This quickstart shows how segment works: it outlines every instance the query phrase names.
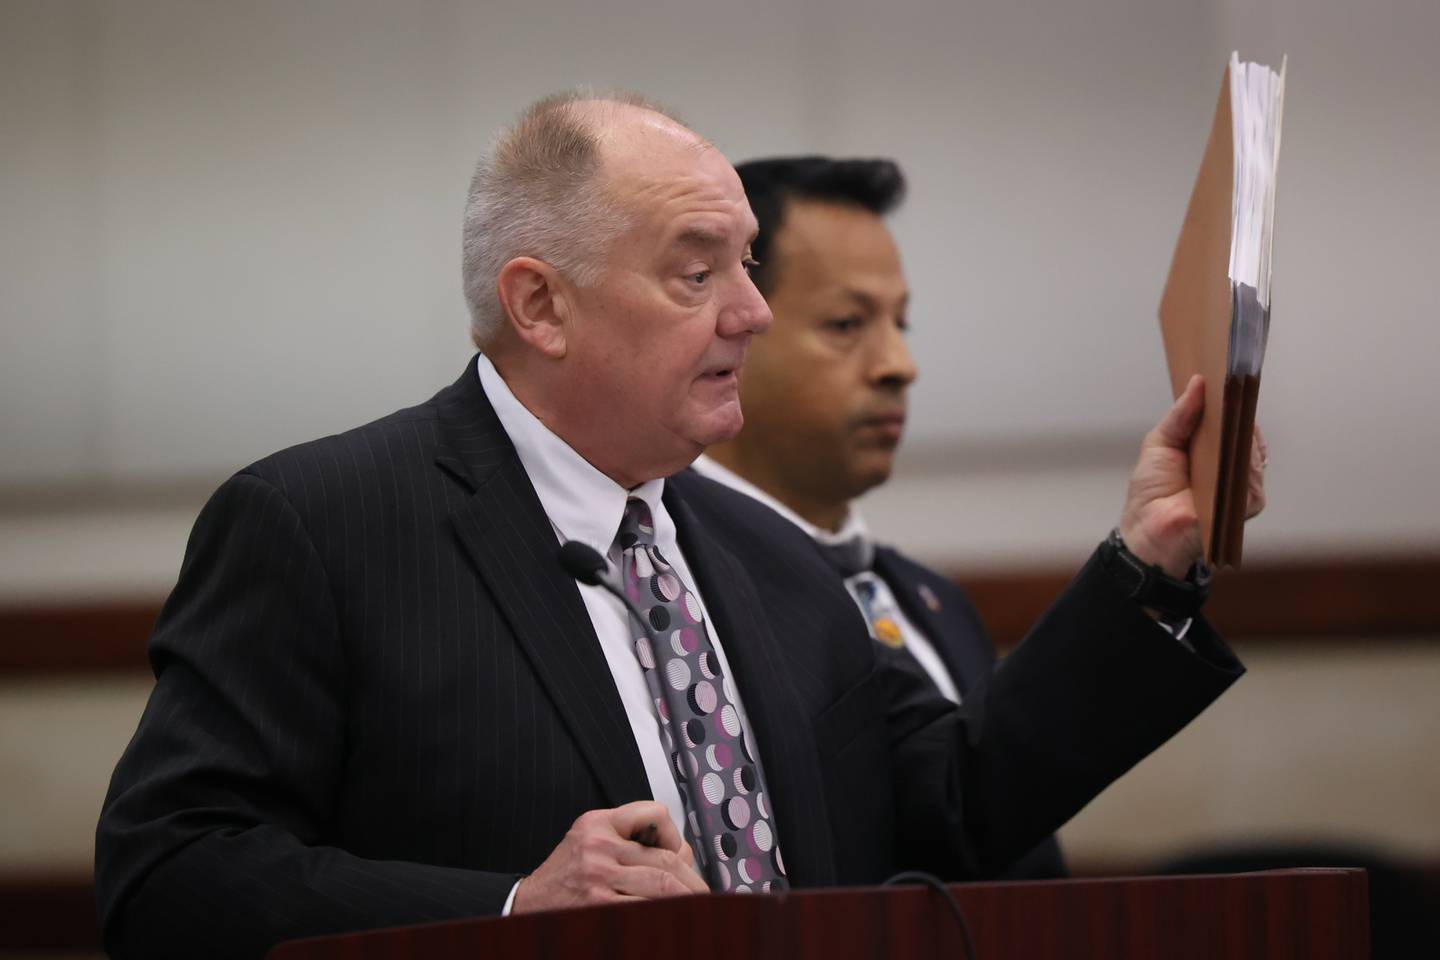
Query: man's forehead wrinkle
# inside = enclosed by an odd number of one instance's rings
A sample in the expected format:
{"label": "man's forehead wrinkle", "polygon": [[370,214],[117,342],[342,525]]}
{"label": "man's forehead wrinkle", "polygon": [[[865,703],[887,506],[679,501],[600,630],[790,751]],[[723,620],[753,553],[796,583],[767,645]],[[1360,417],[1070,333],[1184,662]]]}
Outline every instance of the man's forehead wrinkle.
{"label": "man's forehead wrinkle", "polygon": [[727,228],[693,223],[682,228],[676,233],[673,243],[678,246],[703,249],[707,250],[728,248],[733,244],[733,234]]}
{"label": "man's forehead wrinkle", "polygon": [[692,163],[678,162],[680,157],[659,155],[653,151],[627,151],[623,148],[608,152],[602,158],[602,164],[614,188],[636,200],[655,200],[659,201],[700,199],[708,194],[718,201],[725,200],[724,191]]}
{"label": "man's forehead wrinkle", "polygon": [[650,241],[663,245],[710,246],[748,245],[757,226],[737,174],[718,150],[694,133],[663,116],[624,105],[612,113],[608,104],[591,105],[598,123],[610,116],[601,139],[601,165],[607,180],[607,188],[635,217],[630,228],[656,232]]}
{"label": "man's forehead wrinkle", "polygon": [[753,225],[753,218],[740,195],[732,196],[711,177],[699,172],[687,171],[683,172],[653,168],[617,170],[617,179],[633,198],[643,201],[651,201],[661,206],[682,205],[687,208],[685,212],[697,216],[711,215],[741,221],[747,229]]}

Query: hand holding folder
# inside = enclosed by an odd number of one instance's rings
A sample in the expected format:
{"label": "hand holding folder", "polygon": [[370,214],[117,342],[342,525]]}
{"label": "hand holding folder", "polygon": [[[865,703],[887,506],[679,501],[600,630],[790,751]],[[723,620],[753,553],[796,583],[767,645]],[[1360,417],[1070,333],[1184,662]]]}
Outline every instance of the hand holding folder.
{"label": "hand holding folder", "polygon": [[[1119,529],[1126,546],[1140,559],[1161,568],[1166,574],[1179,580],[1186,577],[1195,561],[1204,556],[1192,489],[1190,447],[1204,408],[1204,380],[1197,374],[1190,379],[1169,411],[1145,437],[1136,466],[1132,474]],[[1265,504],[1264,476],[1265,444],[1257,426],[1254,437],[1244,509],[1246,520],[1262,511]]]}

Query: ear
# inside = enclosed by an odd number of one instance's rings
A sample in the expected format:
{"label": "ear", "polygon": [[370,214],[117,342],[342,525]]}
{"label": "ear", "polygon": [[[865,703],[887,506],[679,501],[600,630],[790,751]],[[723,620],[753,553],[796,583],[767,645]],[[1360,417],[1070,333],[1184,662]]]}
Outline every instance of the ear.
{"label": "ear", "polygon": [[512,330],[519,339],[552,359],[564,358],[567,348],[567,327],[571,306],[566,289],[558,272],[549,263],[530,257],[518,257],[506,262],[497,278],[497,293]]}

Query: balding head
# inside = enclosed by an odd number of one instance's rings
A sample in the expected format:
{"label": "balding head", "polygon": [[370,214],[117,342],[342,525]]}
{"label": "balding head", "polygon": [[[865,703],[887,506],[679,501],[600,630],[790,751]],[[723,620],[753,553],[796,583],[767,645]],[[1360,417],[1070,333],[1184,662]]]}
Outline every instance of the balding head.
{"label": "balding head", "polygon": [[596,468],[626,488],[682,470],[708,445],[734,436],[742,424],[737,381],[750,337],[770,325],[770,311],[748,276],[756,225],[738,175],[720,151],[669,115],[640,99],[567,96],[540,102],[501,137],[476,174],[466,225],[466,288],[475,321],[476,339],[518,400],[551,431]]}
{"label": "balding head", "polygon": [[479,163],[471,183],[464,219],[462,269],[465,295],[472,319],[472,340],[484,350],[504,327],[504,313],[495,286],[503,265],[516,257],[532,257],[549,263],[579,285],[590,286],[600,280],[611,244],[630,225],[630,212],[613,187],[612,174],[628,177],[646,166],[647,159],[711,147],[663,107],[639,95],[624,93],[601,95],[578,91],[547,97],[528,108],[511,127],[503,131]]}

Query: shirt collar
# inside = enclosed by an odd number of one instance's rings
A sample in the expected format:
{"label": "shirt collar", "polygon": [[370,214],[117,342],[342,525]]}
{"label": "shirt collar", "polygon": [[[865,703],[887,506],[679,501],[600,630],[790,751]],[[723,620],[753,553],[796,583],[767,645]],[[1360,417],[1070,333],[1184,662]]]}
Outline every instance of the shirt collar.
{"label": "shirt collar", "polygon": [[706,455],[701,455],[692,466],[704,476],[761,502],[803,530],[817,542],[828,545],[846,542],[856,538],[862,542],[873,546],[873,541],[858,508],[852,503],[848,506],[846,517],[839,530],[834,532],[823,529],[810,522],[767,492]]}
{"label": "shirt collar", "polygon": [[653,479],[629,491],[601,472],[546,426],[516,398],[490,360],[482,353],[477,360],[477,371],[483,389],[515,449],[546,514],[561,541],[576,540],[587,544],[603,555],[608,554],[616,538],[627,499],[633,496],[647,502],[654,520],[657,542],[663,546],[676,540],[674,525],[662,503],[664,479]]}

